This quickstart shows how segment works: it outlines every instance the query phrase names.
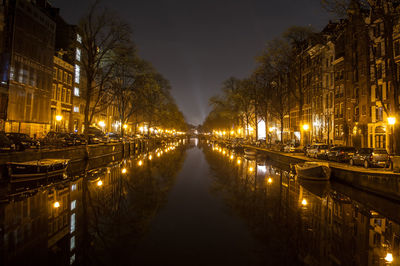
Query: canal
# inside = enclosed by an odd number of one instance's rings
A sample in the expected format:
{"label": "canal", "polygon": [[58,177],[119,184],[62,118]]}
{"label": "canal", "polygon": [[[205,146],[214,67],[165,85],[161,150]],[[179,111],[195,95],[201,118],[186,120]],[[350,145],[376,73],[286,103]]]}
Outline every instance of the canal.
{"label": "canal", "polygon": [[82,165],[70,166],[68,179],[61,182],[34,187],[19,188],[4,186],[1,191],[0,218],[0,265],[272,265],[386,265],[392,256],[394,265],[399,265],[400,235],[400,204],[356,190],[342,184],[330,182],[305,182],[298,179],[283,166],[279,167],[259,156],[247,158],[228,149],[195,139],[172,142],[152,151],[127,158],[110,158],[109,162],[98,167],[95,161]]}

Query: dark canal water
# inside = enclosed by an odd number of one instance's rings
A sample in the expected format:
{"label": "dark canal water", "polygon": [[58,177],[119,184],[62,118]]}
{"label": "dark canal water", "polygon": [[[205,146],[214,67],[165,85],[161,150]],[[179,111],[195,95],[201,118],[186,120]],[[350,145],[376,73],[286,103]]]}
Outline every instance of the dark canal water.
{"label": "dark canal water", "polygon": [[392,265],[399,265],[400,237],[400,205],[340,184],[307,182],[299,180],[282,167],[276,166],[260,157],[248,158],[235,154],[230,150],[193,139],[189,142],[175,142],[151,152],[124,159],[108,158],[111,163],[91,162],[86,165],[70,165],[70,180],[22,191],[7,186],[2,189],[0,209],[0,265],[386,265],[389,253],[393,258]]}

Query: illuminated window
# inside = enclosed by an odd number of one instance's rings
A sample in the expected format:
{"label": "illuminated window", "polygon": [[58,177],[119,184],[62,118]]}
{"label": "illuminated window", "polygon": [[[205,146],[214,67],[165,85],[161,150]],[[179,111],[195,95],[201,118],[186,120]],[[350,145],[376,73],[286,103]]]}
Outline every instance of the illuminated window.
{"label": "illuminated window", "polygon": [[82,38],[78,33],[77,35],[77,41],[80,43],[82,43]]}
{"label": "illuminated window", "polygon": [[75,83],[79,84],[80,80],[80,67],[79,65],[75,65]]}
{"label": "illuminated window", "polygon": [[74,106],[74,112],[79,113],[79,106]]}
{"label": "illuminated window", "polygon": [[76,207],[76,200],[73,200],[71,203],[71,210],[74,210]]}
{"label": "illuminated window", "polygon": [[78,87],[75,87],[74,90],[74,95],[76,96],[80,96],[80,91]]}
{"label": "illuminated window", "polygon": [[76,184],[73,184],[71,187],[71,191],[75,191],[76,189]]}
{"label": "illuminated window", "polygon": [[80,48],[76,48],[76,59],[77,61],[81,61],[81,49]]}
{"label": "illuminated window", "polygon": [[71,213],[70,222],[70,233],[73,233],[75,231],[76,225],[76,215],[74,212],[72,215]]}
{"label": "illuminated window", "polygon": [[70,240],[70,250],[72,251],[75,247],[75,236],[72,236]]}
{"label": "illuminated window", "polygon": [[70,258],[70,265],[72,265],[75,261],[75,254],[73,254]]}

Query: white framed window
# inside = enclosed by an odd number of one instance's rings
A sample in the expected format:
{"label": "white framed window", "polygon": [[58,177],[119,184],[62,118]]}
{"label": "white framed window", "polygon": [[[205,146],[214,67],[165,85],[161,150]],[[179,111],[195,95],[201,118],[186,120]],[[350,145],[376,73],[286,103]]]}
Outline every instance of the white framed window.
{"label": "white framed window", "polygon": [[74,109],[73,109],[75,113],[79,113],[79,106],[74,106]]}
{"label": "white framed window", "polygon": [[79,84],[80,80],[80,67],[79,65],[75,65],[75,83]]}
{"label": "white framed window", "polygon": [[76,200],[73,200],[71,203],[71,210],[74,210],[76,207]]}
{"label": "white framed window", "polygon": [[76,48],[76,60],[80,62],[81,60],[81,49],[80,48]]}
{"label": "white framed window", "polygon": [[74,87],[74,96],[80,96],[80,89],[78,87]]}
{"label": "white framed window", "polygon": [[75,247],[75,236],[72,236],[70,240],[70,250],[72,251]]}
{"label": "white framed window", "polygon": [[71,213],[70,222],[70,233],[73,233],[75,231],[76,227],[76,215],[74,212],[72,215]]}

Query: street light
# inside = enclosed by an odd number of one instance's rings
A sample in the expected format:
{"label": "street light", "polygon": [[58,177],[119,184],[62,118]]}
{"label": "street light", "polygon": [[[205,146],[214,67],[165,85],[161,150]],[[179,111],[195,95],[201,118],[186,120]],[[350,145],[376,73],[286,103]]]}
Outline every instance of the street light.
{"label": "street light", "polygon": [[60,123],[63,117],[61,116],[63,115],[56,115],[55,120],[56,118],[56,130],[57,132],[60,131]]}
{"label": "street light", "polygon": [[[302,129],[303,127],[303,131],[307,132],[309,129],[309,125],[307,124],[303,124]],[[306,134],[305,132],[304,134]]]}
{"label": "street light", "polygon": [[391,127],[391,134],[390,139],[391,137],[390,144],[390,152],[393,153],[393,148],[394,150],[393,146],[394,138],[393,134],[394,136],[394,126],[396,122],[396,118],[394,117],[388,117],[387,119],[388,123]]}

